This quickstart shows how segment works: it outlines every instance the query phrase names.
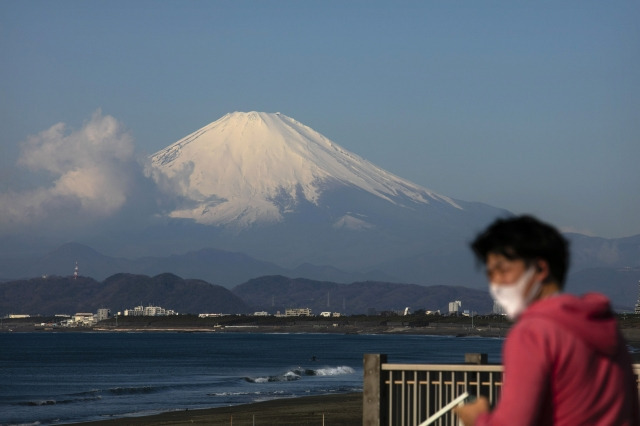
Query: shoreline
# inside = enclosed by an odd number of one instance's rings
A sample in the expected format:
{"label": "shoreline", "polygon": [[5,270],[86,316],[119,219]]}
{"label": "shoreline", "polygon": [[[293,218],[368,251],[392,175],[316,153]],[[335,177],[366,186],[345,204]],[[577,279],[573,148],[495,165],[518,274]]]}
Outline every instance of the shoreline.
{"label": "shoreline", "polygon": [[308,424],[321,425],[325,423],[332,426],[349,426],[362,424],[363,412],[363,395],[360,391],[355,393],[332,394],[280,399],[230,406],[192,410],[171,411],[152,415],[136,417],[125,417],[77,423],[60,423],[78,426],[113,426],[117,425],[138,426],[207,425],[217,425],[250,426],[254,424],[267,425],[287,425],[296,426]]}
{"label": "shoreline", "polygon": [[[56,332],[67,333],[84,333],[88,332],[101,333],[161,333],[165,332],[182,333],[246,333],[301,334],[359,334],[392,335],[396,334],[435,336],[499,338],[507,338],[510,326],[479,326],[475,327],[448,324],[413,327],[408,326],[370,325],[364,326],[342,325],[336,328],[299,325],[291,325],[271,326],[267,325],[199,327],[146,326],[94,327],[58,328],[34,326],[31,322],[29,325],[23,324],[15,325],[11,328],[5,324],[0,330],[0,333],[12,333],[16,332],[27,333]],[[640,363],[640,327],[621,327],[620,331],[629,346],[639,351],[632,354],[635,363]]]}

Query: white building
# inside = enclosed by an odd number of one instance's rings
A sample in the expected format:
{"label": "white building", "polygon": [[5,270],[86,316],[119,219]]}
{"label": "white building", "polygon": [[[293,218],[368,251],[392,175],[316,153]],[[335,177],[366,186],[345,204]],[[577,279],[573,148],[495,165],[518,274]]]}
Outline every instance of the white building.
{"label": "white building", "polygon": [[134,309],[129,309],[124,311],[124,316],[157,316],[178,315],[174,310],[169,310],[162,307],[156,306],[150,306],[144,307],[140,305],[135,307]]}
{"label": "white building", "polygon": [[144,314],[144,307],[142,306],[138,306],[133,309],[126,309],[124,312],[124,316],[143,316]]}
{"label": "white building", "polygon": [[286,317],[299,316],[312,316],[312,312],[310,308],[289,308],[285,310],[285,315]]}
{"label": "white building", "polygon": [[89,326],[93,325],[97,322],[94,314],[92,313],[77,313],[72,317],[72,321],[75,325],[80,326]]}
{"label": "white building", "polygon": [[97,310],[96,318],[97,322],[108,319],[110,316],[110,309],[102,308]]}
{"label": "white building", "polygon": [[456,301],[449,302],[449,314],[458,314],[459,311],[462,305],[462,302],[458,300]]}
{"label": "white building", "polygon": [[161,307],[155,306],[148,306],[144,308],[144,316],[164,316],[166,313],[165,309]]}

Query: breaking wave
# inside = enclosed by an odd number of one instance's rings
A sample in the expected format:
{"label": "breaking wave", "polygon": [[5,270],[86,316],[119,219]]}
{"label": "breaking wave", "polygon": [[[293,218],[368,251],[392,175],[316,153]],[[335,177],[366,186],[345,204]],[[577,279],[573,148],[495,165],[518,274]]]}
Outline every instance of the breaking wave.
{"label": "breaking wave", "polygon": [[337,367],[331,367],[323,368],[315,370],[316,371],[316,375],[321,376],[334,376],[352,374],[356,373],[353,368],[346,366],[339,366]]}
{"label": "breaking wave", "polygon": [[245,381],[252,383],[285,382],[294,381],[302,379],[305,376],[334,376],[350,374],[354,374],[356,372],[353,368],[346,366],[338,366],[336,367],[327,367],[315,369],[308,369],[300,367],[294,368],[285,372],[285,373],[277,375],[256,377],[245,377]]}

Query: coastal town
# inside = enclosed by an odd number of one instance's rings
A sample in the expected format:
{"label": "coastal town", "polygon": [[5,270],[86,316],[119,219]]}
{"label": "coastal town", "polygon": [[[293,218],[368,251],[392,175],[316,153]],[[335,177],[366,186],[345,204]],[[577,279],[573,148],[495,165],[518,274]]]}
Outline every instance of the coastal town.
{"label": "coastal town", "polygon": [[[47,322],[35,323],[42,327],[60,327],[64,328],[93,327],[104,320],[114,319],[117,324],[118,318],[125,319],[133,317],[157,317],[176,316],[181,314],[172,309],[153,305],[140,305],[114,313],[109,308],[99,308],[96,313],[79,312],[72,315],[64,314],[57,314]],[[271,313],[264,311],[258,311],[244,316],[251,317],[299,318],[310,318],[314,317],[325,318],[339,318],[344,316],[341,312],[323,311],[316,315],[311,308],[306,307],[286,308],[284,312],[278,311]],[[461,316],[471,318],[478,313],[462,309],[462,301],[456,300],[448,303],[449,311],[444,315],[457,317]],[[368,312],[372,316],[380,315],[389,316],[411,316],[411,308],[407,307],[402,310],[393,312]],[[32,318],[36,320],[41,316],[26,314],[9,314],[2,317],[2,319],[15,320],[27,320]],[[199,318],[218,318],[233,315],[222,313],[200,313],[191,315],[195,315]],[[500,306],[495,304],[492,314],[501,316],[505,313]],[[430,311],[426,310],[419,313],[429,316],[441,315],[440,311]]]}

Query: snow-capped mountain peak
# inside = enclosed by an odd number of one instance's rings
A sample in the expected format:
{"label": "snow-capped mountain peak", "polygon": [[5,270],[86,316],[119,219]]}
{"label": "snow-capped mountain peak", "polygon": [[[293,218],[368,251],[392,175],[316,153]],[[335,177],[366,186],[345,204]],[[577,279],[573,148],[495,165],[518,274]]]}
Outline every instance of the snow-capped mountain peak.
{"label": "snow-capped mountain peak", "polygon": [[151,156],[149,173],[162,188],[182,201],[180,206],[169,214],[173,217],[188,218],[204,224],[231,224],[242,227],[259,222],[280,222],[287,213],[293,212],[302,200],[318,205],[324,192],[336,186],[349,186],[358,188],[394,204],[403,205],[407,203],[427,204],[433,201],[445,203],[455,208],[460,208],[453,200],[391,174],[343,148],[307,126],[279,113],[249,112],[234,112],[224,116]]}

